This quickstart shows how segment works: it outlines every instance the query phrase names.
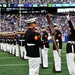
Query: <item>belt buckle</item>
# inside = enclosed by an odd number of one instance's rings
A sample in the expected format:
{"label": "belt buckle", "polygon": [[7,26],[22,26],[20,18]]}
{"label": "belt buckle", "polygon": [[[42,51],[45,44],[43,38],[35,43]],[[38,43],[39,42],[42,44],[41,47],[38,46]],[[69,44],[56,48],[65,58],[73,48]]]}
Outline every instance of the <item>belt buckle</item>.
{"label": "belt buckle", "polygon": [[71,44],[74,44],[75,42],[73,41],[71,41]]}

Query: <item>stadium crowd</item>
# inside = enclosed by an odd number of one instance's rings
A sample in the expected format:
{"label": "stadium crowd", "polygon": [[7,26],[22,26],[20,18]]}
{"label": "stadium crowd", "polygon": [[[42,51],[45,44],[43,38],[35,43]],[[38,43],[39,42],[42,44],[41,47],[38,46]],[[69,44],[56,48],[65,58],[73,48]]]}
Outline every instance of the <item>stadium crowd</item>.
{"label": "stadium crowd", "polygon": [[[47,22],[46,18],[44,14],[31,14],[23,15],[22,14],[21,19],[17,13],[17,15],[13,14],[3,14],[1,17],[1,29],[0,30],[3,32],[7,31],[8,32],[17,31],[21,31],[22,29],[26,29],[27,28],[27,24],[25,22],[26,19],[33,18],[33,16],[37,18],[36,23],[37,21],[38,26],[41,27],[43,25],[47,27]],[[58,16],[54,15],[55,16],[51,17],[52,21],[52,23],[57,23],[58,24],[61,31],[63,35],[67,35],[68,33],[68,25],[67,20],[65,16],[61,16],[57,15]],[[71,19],[74,26],[75,24],[75,16],[71,16]]]}
{"label": "stadium crowd", "polygon": [[57,0],[0,0],[0,3],[11,3],[9,4],[18,3],[25,3],[36,4],[34,3],[41,4],[54,3],[75,3],[75,0],[59,0],[61,1]]}

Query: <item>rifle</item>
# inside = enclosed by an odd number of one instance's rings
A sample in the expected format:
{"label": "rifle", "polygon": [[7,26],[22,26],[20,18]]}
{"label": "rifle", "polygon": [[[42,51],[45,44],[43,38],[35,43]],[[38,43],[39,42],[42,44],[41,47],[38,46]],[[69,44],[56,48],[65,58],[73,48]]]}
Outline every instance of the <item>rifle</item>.
{"label": "rifle", "polygon": [[50,21],[50,15],[48,14],[47,13],[46,17],[48,24],[49,32],[51,36],[56,49],[58,52],[58,46],[57,48],[56,42],[54,38],[53,32],[52,31],[50,25],[51,21],[50,23],[51,19]]}

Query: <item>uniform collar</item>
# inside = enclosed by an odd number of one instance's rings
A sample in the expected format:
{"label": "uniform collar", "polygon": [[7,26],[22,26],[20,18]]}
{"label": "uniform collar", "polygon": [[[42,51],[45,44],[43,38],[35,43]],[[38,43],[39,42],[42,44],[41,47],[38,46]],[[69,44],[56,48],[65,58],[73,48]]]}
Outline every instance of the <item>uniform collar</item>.
{"label": "uniform collar", "polygon": [[27,28],[30,30],[35,30],[32,28]]}

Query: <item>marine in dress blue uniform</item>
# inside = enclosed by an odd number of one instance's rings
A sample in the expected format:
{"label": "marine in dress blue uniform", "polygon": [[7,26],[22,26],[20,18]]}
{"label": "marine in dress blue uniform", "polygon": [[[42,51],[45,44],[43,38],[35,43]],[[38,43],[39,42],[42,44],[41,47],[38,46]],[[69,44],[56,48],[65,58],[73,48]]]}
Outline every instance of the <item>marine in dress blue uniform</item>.
{"label": "marine in dress blue uniform", "polygon": [[26,21],[28,25],[28,29],[25,34],[25,45],[28,58],[29,64],[29,75],[39,75],[40,59],[40,56],[39,47],[45,44],[46,43],[48,42],[46,41],[41,41],[34,30],[35,26],[36,28],[36,23],[35,22],[36,18],[31,18],[33,19],[29,19]]}
{"label": "marine in dress blue uniform", "polygon": [[60,31],[59,32],[59,28],[56,23],[54,26],[54,32],[55,30],[54,35],[55,39],[57,47],[58,47],[58,50],[56,50],[56,48],[53,42],[53,53],[54,59],[54,63],[53,66],[54,64],[53,71],[54,72],[60,73],[61,71],[61,55],[62,43],[62,35]]}
{"label": "marine in dress blue uniform", "polygon": [[[44,45],[40,48],[42,48],[42,67],[44,68],[48,68],[48,55],[49,45],[49,41],[48,43]],[[44,41],[48,41],[48,34],[46,30],[46,27],[44,26],[42,26],[42,38],[40,38]]]}
{"label": "marine in dress blue uniform", "polygon": [[69,24],[70,32],[68,35],[68,41],[66,47],[66,54],[67,64],[68,70],[70,75],[75,75],[75,60],[74,62],[75,56],[75,30],[72,24],[71,20],[69,16],[67,16],[68,24]]}

